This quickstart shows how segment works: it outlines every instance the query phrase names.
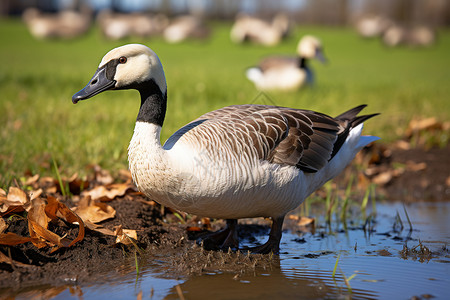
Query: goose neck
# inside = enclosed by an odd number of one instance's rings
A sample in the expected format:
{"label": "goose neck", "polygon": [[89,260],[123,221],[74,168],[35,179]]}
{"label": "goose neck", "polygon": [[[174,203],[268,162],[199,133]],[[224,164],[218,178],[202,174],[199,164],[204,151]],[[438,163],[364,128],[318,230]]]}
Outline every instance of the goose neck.
{"label": "goose neck", "polygon": [[139,111],[136,122],[142,122],[154,124],[162,128],[165,117],[167,106],[167,91],[161,91],[160,87],[156,84],[154,80],[150,80],[150,81],[143,84],[138,88],[141,98],[141,103]]}
{"label": "goose neck", "polygon": [[307,59],[304,57],[299,57],[298,60],[298,67],[302,69],[306,69],[308,68],[307,65]]}

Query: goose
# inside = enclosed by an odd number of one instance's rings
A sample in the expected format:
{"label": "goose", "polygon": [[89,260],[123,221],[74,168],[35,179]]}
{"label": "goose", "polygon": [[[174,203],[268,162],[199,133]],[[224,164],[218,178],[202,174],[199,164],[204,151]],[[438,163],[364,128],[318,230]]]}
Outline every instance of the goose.
{"label": "goose", "polygon": [[239,14],[236,18],[236,22],[234,23],[230,32],[230,38],[235,43],[243,43],[247,41],[264,46],[274,46],[280,43],[282,39],[289,35],[291,25],[288,17],[283,14],[277,14],[271,22],[252,16],[244,14]]}
{"label": "goose", "polygon": [[85,10],[79,12],[70,10],[65,10],[55,14],[45,14],[34,8],[29,8],[23,13],[22,17],[30,32],[35,38],[40,39],[60,38],[69,39],[75,38],[84,34],[88,31],[91,25],[91,17],[89,11]]}
{"label": "goose", "polygon": [[97,21],[101,29],[101,31],[104,37],[111,40],[117,40],[132,36],[145,37],[151,37],[160,35],[167,26],[170,20],[165,15],[161,14],[152,15],[147,13],[136,13],[126,14],[113,12],[109,10],[102,10],[97,16]]}
{"label": "goose", "polygon": [[139,44],[129,44],[111,50],[103,57],[96,72],[85,87],[73,95],[72,100],[74,104],[108,90],[136,89],[140,94],[140,107],[128,151],[129,168],[134,182],[138,189],[148,197],[166,206],[192,214],[214,218],[226,219],[226,227],[205,237],[206,241],[216,244],[220,249],[239,248],[236,230],[237,218],[269,217],[273,220],[267,243],[248,249],[256,253],[279,253],[283,222],[286,214],[301,204],[308,195],[342,171],[360,149],[379,138],[361,135],[363,122],[377,114],[356,116],[366,105],[358,106],[334,118],[318,112],[284,107],[249,104],[229,106],[206,113],[179,129],[161,146],[160,135],[165,118],[167,103],[167,87],[163,67],[156,53],[146,46]]}
{"label": "goose", "polygon": [[163,32],[163,36],[167,43],[179,43],[187,39],[193,38],[196,39],[207,39],[210,35],[210,29],[206,25],[200,18],[193,15],[183,15],[185,16],[180,16],[172,20],[170,24],[167,26]]}
{"label": "goose", "polygon": [[313,71],[309,68],[307,63],[309,59],[315,58],[323,63],[326,61],[323,53],[321,41],[316,37],[309,35],[305,35],[299,42],[297,46],[297,51],[298,57],[271,56],[263,59],[258,66],[247,69],[246,73],[246,77],[255,84],[256,88],[260,90],[296,90],[306,84],[313,84],[314,80]]}

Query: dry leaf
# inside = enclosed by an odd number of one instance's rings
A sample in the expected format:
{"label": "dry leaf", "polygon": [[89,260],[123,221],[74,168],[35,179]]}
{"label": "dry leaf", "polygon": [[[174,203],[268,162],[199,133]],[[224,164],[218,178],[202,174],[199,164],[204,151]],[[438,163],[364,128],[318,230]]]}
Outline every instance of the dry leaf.
{"label": "dry leaf", "polygon": [[87,221],[94,223],[98,223],[107,219],[114,218],[116,213],[115,209],[108,205],[104,203],[97,201],[92,200],[90,197],[83,197],[80,201],[77,207],[74,207],[73,210],[75,212],[86,222]]}
{"label": "dry leaf", "polygon": [[40,174],[35,174],[35,175],[26,179],[25,184],[27,186],[31,186],[37,182],[40,176],[38,175]]}
{"label": "dry leaf", "polygon": [[406,137],[411,137],[415,132],[424,131],[422,130],[440,129],[442,128],[442,124],[438,122],[436,118],[434,117],[430,117],[432,118],[428,118],[419,120],[411,120],[409,124],[408,128],[405,133]]}
{"label": "dry leaf", "polygon": [[4,219],[2,218],[0,218],[0,234],[2,234],[6,229],[8,227]]}
{"label": "dry leaf", "polygon": [[[84,224],[81,218],[75,214],[64,204],[58,201],[56,198],[49,196],[47,204],[42,198],[33,199],[31,208],[28,214],[28,223],[30,235],[33,243],[36,247],[40,248],[48,246],[53,248],[51,252],[53,252],[62,247],[69,247],[84,238]],[[47,229],[50,221],[58,218],[64,219],[67,222],[73,224],[79,224],[79,229],[78,236],[72,241],[64,237],[61,237]]]}
{"label": "dry leaf", "polygon": [[289,215],[288,218],[292,220],[295,220],[298,226],[314,226],[315,222],[315,218],[305,217],[306,216]]}
{"label": "dry leaf", "polygon": [[412,161],[407,161],[406,164],[407,170],[415,172],[420,171],[421,171],[427,168],[427,164],[423,162],[419,163],[416,163]]}
{"label": "dry leaf", "polygon": [[123,230],[122,225],[119,225],[115,231],[116,239],[116,244],[119,243],[126,245],[132,244],[132,241],[129,239],[132,238],[135,240],[137,240],[137,234],[135,230],[124,229]]}
{"label": "dry leaf", "polygon": [[14,187],[10,187],[7,195],[0,195],[0,215],[3,216],[13,213],[18,213],[23,211],[29,208],[30,199],[25,192],[18,188]]}
{"label": "dry leaf", "polygon": [[187,226],[186,229],[186,231],[191,232],[201,232],[203,229],[197,226]]}
{"label": "dry leaf", "polygon": [[114,179],[109,172],[103,169],[98,165],[91,165],[90,167],[94,170],[95,174],[95,181],[103,185],[105,185],[110,184],[114,182]]}
{"label": "dry leaf", "polygon": [[112,184],[104,186],[98,186],[88,191],[84,191],[81,196],[86,196],[84,197],[90,196],[92,200],[106,201],[110,201],[117,197],[123,196],[129,189],[133,189],[134,185],[126,183],[121,183],[123,184]]}
{"label": "dry leaf", "polygon": [[0,197],[6,197],[7,194],[6,191],[1,188],[0,189]]}
{"label": "dry leaf", "polygon": [[372,178],[372,182],[378,185],[385,185],[391,181],[393,177],[391,171],[386,171],[379,174]]}
{"label": "dry leaf", "polygon": [[[51,239],[51,246],[55,246],[59,244],[59,237],[55,234],[47,234],[48,223],[50,220],[48,216],[46,215],[45,211],[46,203],[42,198],[38,198],[31,201],[31,207],[27,215],[30,237],[36,239],[32,241],[34,245],[38,248],[42,248],[49,245],[47,241],[47,237]],[[57,239],[54,235],[56,235]]]}
{"label": "dry leaf", "polygon": [[105,228],[101,225],[95,224],[89,221],[85,221],[85,225],[88,229],[99,232],[106,235],[114,236],[116,235],[112,230]]}
{"label": "dry leaf", "polygon": [[1,233],[0,236],[0,243],[1,245],[5,245],[12,246],[25,243],[32,241],[33,241],[33,238],[20,236],[14,233],[10,232],[6,233]]}
{"label": "dry leaf", "polygon": [[[49,196],[48,199],[48,203],[47,207],[51,206],[49,210],[46,209],[46,214],[51,218],[57,215],[61,215],[61,218],[67,222],[73,224],[79,224],[79,230],[78,235],[67,247],[71,246],[77,242],[83,240],[85,232],[84,223],[82,219],[65,205],[57,200],[56,198]],[[52,214],[55,206],[57,207],[57,214]]]}
{"label": "dry leaf", "polygon": [[35,199],[39,197],[40,197],[40,196],[43,192],[44,191],[40,188],[37,190],[32,191],[29,193],[30,197],[30,201]]}

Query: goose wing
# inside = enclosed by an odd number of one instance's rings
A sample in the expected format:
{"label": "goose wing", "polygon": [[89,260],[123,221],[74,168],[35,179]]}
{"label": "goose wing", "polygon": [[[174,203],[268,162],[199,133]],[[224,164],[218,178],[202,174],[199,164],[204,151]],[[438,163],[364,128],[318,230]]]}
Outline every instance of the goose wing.
{"label": "goose wing", "polygon": [[165,144],[174,144],[179,138],[184,137],[195,143],[200,144],[212,152],[215,148],[226,149],[233,152],[235,156],[245,156],[280,164],[293,165],[306,172],[316,172],[326,165],[329,160],[336,154],[345,140],[352,126],[355,126],[373,115],[356,117],[356,115],[364,106],[358,107],[335,118],[316,112],[282,107],[259,105],[237,105],[223,108],[203,115],[185,126],[175,133]]}
{"label": "goose wing", "polygon": [[267,57],[261,60],[258,66],[261,70],[263,72],[264,72],[269,69],[280,68],[297,67],[299,64],[299,60],[297,57],[281,56],[270,56],[272,57]]}

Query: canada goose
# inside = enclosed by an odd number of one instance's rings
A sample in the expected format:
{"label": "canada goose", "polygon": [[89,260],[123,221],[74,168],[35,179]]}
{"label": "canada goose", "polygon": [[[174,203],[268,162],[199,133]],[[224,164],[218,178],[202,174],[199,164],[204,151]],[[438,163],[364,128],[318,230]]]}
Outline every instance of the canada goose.
{"label": "canada goose", "polygon": [[393,25],[387,29],[382,37],[382,41],[386,46],[393,47],[404,45],[414,47],[426,47],[430,46],[434,44],[436,40],[436,35],[435,31],[431,28],[425,25],[418,25],[410,27],[406,26],[397,25]]}
{"label": "canada goose", "polygon": [[389,27],[393,25],[393,22],[389,19],[383,16],[379,15],[367,15],[360,17],[357,21],[355,25],[357,31],[361,37],[366,38],[373,38],[381,36]]}
{"label": "canada goose", "polygon": [[323,55],[322,45],[319,39],[310,35],[305,35],[299,42],[297,48],[298,57],[271,56],[264,59],[260,62],[258,66],[249,68],[246,73],[247,78],[254,83],[257,89],[262,90],[271,90],[275,89],[282,90],[294,90],[299,88],[305,84],[312,84],[314,81],[314,76],[312,71],[309,67],[307,63],[309,59],[315,58],[324,63],[325,59]]}
{"label": "canada goose", "polygon": [[379,138],[371,136],[361,136],[363,122],[376,114],[356,116],[366,105],[361,105],[334,118],[312,111],[281,107],[258,105],[242,105],[230,106],[207,113],[176,131],[162,146],[160,142],[160,133],[165,117],[167,101],[167,87],[162,65],[157,55],[148,47],[138,44],[130,44],[113,49],[104,56],[92,78],[86,86],[72,97],[73,103],[90,98],[107,90],[136,89],[140,92],[141,102],[133,135],[128,150],[129,167],[136,186],[146,195],[164,205],[196,215],[227,219],[227,228],[207,237],[223,248],[238,247],[236,229],[237,219],[251,217],[272,217],[273,223],[267,244],[250,249],[260,253],[278,252],[285,214],[300,205],[308,195],[342,171],[360,149]]}
{"label": "canada goose", "polygon": [[166,41],[170,43],[178,43],[190,38],[199,39],[204,39],[209,37],[210,31],[204,23],[198,17],[191,15],[187,15],[183,16],[180,16],[171,21],[170,25],[166,27],[163,33],[163,36]]}
{"label": "canada goose", "polygon": [[34,8],[29,8],[23,13],[22,18],[27,25],[31,34],[36,38],[40,39],[59,38],[71,39],[79,36],[87,32],[91,24],[91,17],[89,12],[78,12],[69,10],[65,10],[56,14],[45,14]]}
{"label": "canada goose", "polygon": [[244,15],[238,15],[230,33],[231,40],[236,43],[242,43],[247,41],[266,46],[274,46],[281,42],[282,39],[288,35],[291,26],[288,17],[283,14],[277,14],[271,22],[255,17],[243,14]]}
{"label": "canada goose", "polygon": [[163,30],[167,27],[169,20],[165,15],[161,14],[152,15],[145,13],[132,13],[130,14],[116,13],[109,10],[102,10],[97,17],[97,22],[99,23],[103,36],[108,39],[117,40],[132,36],[149,37],[162,34]]}

